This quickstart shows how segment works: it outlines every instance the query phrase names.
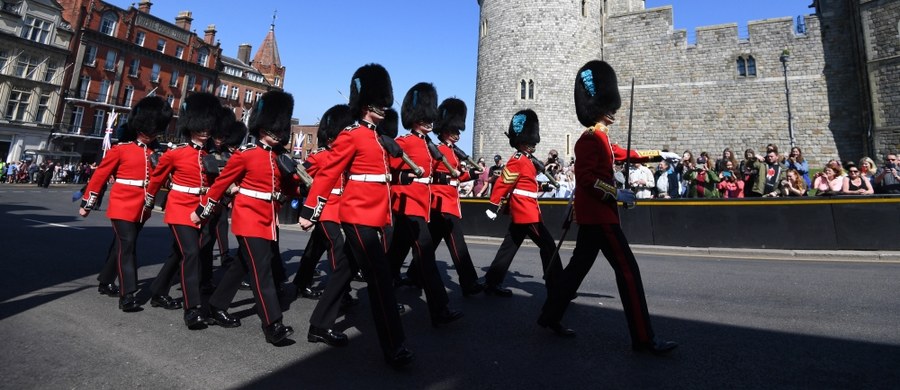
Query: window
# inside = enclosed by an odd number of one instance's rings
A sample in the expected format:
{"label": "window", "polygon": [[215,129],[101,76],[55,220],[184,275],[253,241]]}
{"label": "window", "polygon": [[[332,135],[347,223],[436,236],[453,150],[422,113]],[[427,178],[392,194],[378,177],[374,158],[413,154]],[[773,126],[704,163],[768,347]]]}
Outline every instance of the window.
{"label": "window", "polygon": [[30,98],[30,92],[25,90],[19,90],[13,89],[10,94],[5,115],[6,120],[19,121],[24,121],[27,110],[28,102]]}
{"label": "window", "polygon": [[58,71],[58,63],[55,61],[47,61],[47,67],[46,71],[44,75],[44,82],[51,83],[55,83],[55,79]]}
{"label": "window", "polygon": [[111,84],[109,80],[104,79],[101,82],[100,88],[98,92],[97,100],[98,102],[107,103],[108,101],[109,91]]}
{"label": "window", "polygon": [[25,16],[21,37],[33,41],[45,44],[48,43],[48,38],[51,30],[52,24],[51,22],[35,18],[31,16]]}
{"label": "window", "polygon": [[167,102],[170,107],[174,108],[174,101],[175,99],[173,95],[169,94],[166,99]]}
{"label": "window", "polygon": [[131,107],[132,105],[134,94],[134,87],[130,85],[129,85],[125,87],[125,90],[123,104],[124,106]]}
{"label": "window", "polygon": [[46,118],[47,114],[49,110],[49,105],[50,95],[48,94],[41,95],[39,100],[38,109],[36,113],[35,120],[36,123],[43,124]]}
{"label": "window", "polygon": [[175,57],[179,58],[177,59],[182,59],[184,50],[184,47],[180,46],[177,46],[175,52]]}
{"label": "window", "polygon": [[84,100],[87,96],[91,79],[88,75],[81,75],[79,83],[79,91],[77,97]]}
{"label": "window", "polygon": [[234,86],[236,87],[233,87],[232,86],[230,99],[232,100],[236,100],[238,99],[239,91],[238,87]]}
{"label": "window", "polygon": [[117,22],[118,18],[115,12],[105,12],[102,17],[100,27],[100,32],[105,35],[114,36]]}
{"label": "window", "polygon": [[587,2],[589,1],[585,0],[582,0],[581,3],[581,12],[583,17],[587,17],[588,15]]}
{"label": "window", "polygon": [[533,80],[529,80],[528,85],[528,98],[529,100],[533,100],[534,98],[534,94],[535,84]]}
{"label": "window", "polygon": [[737,60],[737,67],[738,75],[741,77],[746,77],[747,74],[746,69],[746,62],[744,58],[742,57],[738,57]]}
{"label": "window", "polygon": [[36,58],[26,55],[24,53],[19,55],[16,66],[15,71],[15,76],[27,79],[32,79],[37,68],[40,64]]}
{"label": "window", "polygon": [[72,133],[80,133],[83,120],[84,112],[84,107],[79,106],[75,106],[72,111],[72,115],[70,123],[70,128]]}
{"label": "window", "polygon": [[151,82],[157,83],[159,82],[160,72],[160,65],[158,64],[153,64],[150,78]]}
{"label": "window", "polygon": [[201,90],[204,92],[210,92],[209,88],[210,86],[210,82],[208,78],[203,78],[202,81],[201,86]]}
{"label": "window", "polygon": [[755,60],[752,55],[747,55],[745,56],[739,56],[736,61],[737,67],[738,77],[757,77],[757,69]]}
{"label": "window", "polygon": [[201,65],[202,66],[206,66],[207,64],[209,54],[209,50],[205,47],[199,49],[198,53],[198,57],[197,64]]}
{"label": "window", "polygon": [[274,79],[274,84],[276,87],[280,87],[281,81],[280,77],[276,76]]}
{"label": "window", "polygon": [[143,46],[145,41],[146,35],[144,32],[140,31],[138,33],[137,31],[135,42],[138,46]]}
{"label": "window", "polygon": [[487,35],[488,23],[486,19],[483,19],[481,23],[480,33],[480,37],[483,38]]}
{"label": "window", "polygon": [[252,91],[249,90],[245,90],[244,102],[247,103],[252,103],[253,94]]}
{"label": "window", "polygon": [[526,81],[524,80],[520,80],[520,98],[521,100],[525,100],[527,95],[526,96],[527,88]]}
{"label": "window", "polygon": [[176,70],[172,72],[169,84],[169,86],[173,87],[177,87],[179,75],[179,72]]}
{"label": "window", "polygon": [[140,60],[136,58],[132,60],[129,69],[129,73],[127,74],[131,77],[138,77],[139,73],[140,65]]}
{"label": "window", "polygon": [[163,39],[158,39],[156,50],[159,52],[164,53],[166,45],[166,41]]}
{"label": "window", "polygon": [[255,101],[259,101],[261,98],[262,94],[261,92],[257,92],[255,95]]}
{"label": "window", "polygon": [[94,122],[92,130],[92,134],[98,135],[102,133],[105,128],[105,111],[99,109],[95,111],[94,118]]}
{"label": "window", "polygon": [[92,46],[88,45],[85,49],[85,53],[83,63],[88,66],[95,66],[96,60],[98,49],[96,46]]}
{"label": "window", "polygon": [[195,91],[196,78],[195,75],[191,74],[186,74],[185,79],[186,79],[186,83],[185,83],[187,88],[192,91]]}
{"label": "window", "polygon": [[519,82],[520,98],[522,100],[533,100],[535,95],[535,82],[532,80],[521,79]]}
{"label": "window", "polygon": [[108,71],[111,71],[115,69],[116,65],[116,61],[117,55],[116,51],[110,49],[107,53],[104,65],[104,69]]}
{"label": "window", "polygon": [[226,98],[228,93],[228,87],[226,84],[222,84],[219,89],[219,97],[224,98]]}
{"label": "window", "polygon": [[748,76],[753,77],[757,75],[756,69],[756,65],[755,60],[753,56],[748,56],[747,61],[747,72]]}
{"label": "window", "polygon": [[6,72],[7,65],[9,62],[9,54],[7,50],[0,50],[0,74],[5,74]]}

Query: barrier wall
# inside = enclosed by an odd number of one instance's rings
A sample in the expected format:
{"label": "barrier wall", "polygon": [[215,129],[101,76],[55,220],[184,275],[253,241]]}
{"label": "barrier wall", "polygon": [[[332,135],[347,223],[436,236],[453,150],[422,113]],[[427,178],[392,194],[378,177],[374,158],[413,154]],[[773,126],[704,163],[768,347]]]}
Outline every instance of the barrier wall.
{"label": "barrier wall", "polygon": [[[667,246],[817,250],[900,250],[900,197],[834,197],[825,199],[812,197],[796,199],[718,199],[705,200],[683,199],[638,201],[636,207],[629,209],[619,208],[623,229],[630,243]],[[486,216],[485,210],[494,207],[485,199],[463,199],[462,206],[464,232],[468,235],[504,237],[510,220],[508,216],[500,216],[494,222]],[[562,224],[568,206],[566,200],[539,200],[546,225],[557,240],[562,232]],[[574,226],[566,240],[574,240]]]}

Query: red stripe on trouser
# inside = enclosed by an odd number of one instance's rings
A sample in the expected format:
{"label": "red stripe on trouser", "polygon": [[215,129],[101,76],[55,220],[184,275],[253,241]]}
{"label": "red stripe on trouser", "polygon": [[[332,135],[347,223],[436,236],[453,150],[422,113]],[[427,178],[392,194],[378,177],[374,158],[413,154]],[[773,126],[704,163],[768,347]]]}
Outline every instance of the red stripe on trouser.
{"label": "red stripe on trouser", "polygon": [[637,283],[632,272],[623,249],[624,245],[619,241],[619,237],[611,230],[609,225],[601,225],[606,237],[610,240],[611,248],[613,250],[615,261],[619,264],[619,268],[628,289],[630,297],[627,308],[623,303],[623,309],[628,310],[632,313],[631,317],[642,341],[649,341],[649,334],[647,326],[640,303],[641,299],[641,295],[637,288]]}
{"label": "red stripe on trouser", "polygon": [[328,229],[325,229],[324,224],[319,225],[323,230],[324,237],[328,240],[329,244],[329,248],[328,250],[330,259],[333,271],[336,267],[336,258],[334,250],[335,246],[334,240],[330,237],[328,233]]}
{"label": "red stripe on trouser", "polygon": [[[368,254],[365,246],[358,229],[358,225],[352,225],[358,242],[364,253],[366,259],[369,263],[369,268],[372,272],[371,278],[367,278],[366,282],[374,287],[377,296],[381,297],[381,289],[378,283],[378,279],[375,275],[374,268],[371,257]],[[385,311],[386,307],[382,307],[381,309],[384,320],[385,326],[389,326],[388,314]],[[390,329],[386,329],[385,333],[389,340],[389,343],[392,347],[396,345],[392,339]],[[382,246],[385,246],[382,239]],[[397,308],[391,308],[395,310]]]}
{"label": "red stripe on trouser", "polygon": [[268,312],[263,295],[261,291],[260,286],[255,259],[254,260],[253,252],[250,247],[246,237],[242,237],[244,244],[251,262],[253,273],[255,284],[254,282],[254,287],[256,290],[257,296],[260,303],[260,307],[262,308],[266,323],[265,325],[267,326],[271,324],[269,317]]}
{"label": "red stripe on trouser", "polygon": [[116,228],[115,223],[112,223],[112,227],[114,231],[116,237],[117,257],[117,270],[119,277],[119,282],[120,286],[119,293],[120,297],[125,297],[124,278],[124,274],[122,270],[121,257],[122,259],[122,242],[118,231]]}
{"label": "red stripe on trouser", "polygon": [[181,266],[180,278],[182,287],[184,302],[184,306],[185,310],[192,307],[190,304],[188,297],[188,288],[187,288],[184,274],[185,274],[184,264],[185,262],[185,253],[178,234],[174,226],[170,225],[174,237],[177,245],[178,245],[181,256],[180,264]]}

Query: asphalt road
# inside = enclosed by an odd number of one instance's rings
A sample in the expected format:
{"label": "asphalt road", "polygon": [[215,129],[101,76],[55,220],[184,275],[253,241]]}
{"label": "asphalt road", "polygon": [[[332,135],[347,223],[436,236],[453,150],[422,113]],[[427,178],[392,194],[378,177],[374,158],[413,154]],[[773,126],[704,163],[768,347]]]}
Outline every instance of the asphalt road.
{"label": "asphalt road", "polygon": [[[363,282],[353,286],[362,303],[339,318],[337,326],[351,337],[350,345],[341,349],[306,342],[305,335],[314,301],[302,299],[290,303],[283,322],[295,328],[294,344],[275,348],[264,341],[249,291],[240,291],[230,311],[242,318],[243,327],[190,331],[182,324],[181,313],[149,307],[135,314],[118,311],[115,299],[97,294],[96,277],[113,234],[102,211],[82,220],[70,199],[73,187],[61,186],[48,189],[0,184],[0,340],[0,387],[12,389],[143,388],[165,389],[210,388],[373,388],[440,389],[473,388],[509,389],[528,388],[896,388],[900,380],[900,264],[875,262],[773,261],[707,257],[638,255],[655,332],[682,345],[669,356],[659,357],[633,354],[612,271],[601,257],[595,264],[563,322],[578,331],[576,339],[561,339],[535,324],[545,294],[536,248],[522,247],[506,280],[515,293],[511,299],[486,296],[462,297],[445,246],[438,251],[439,266],[445,274],[452,306],[465,312],[465,318],[444,328],[432,329],[423,296],[416,289],[400,288],[398,298],[410,308],[403,317],[408,347],[418,355],[411,367],[398,373],[382,362]],[[142,232],[139,241],[139,282],[146,290],[171,248],[171,236],[158,211]],[[281,245],[290,271],[295,271],[308,234],[284,228]],[[469,246],[481,276],[492,259],[496,245],[473,244]],[[173,287],[171,295],[180,299],[180,291]],[[145,301],[150,297],[145,290],[138,295]]]}

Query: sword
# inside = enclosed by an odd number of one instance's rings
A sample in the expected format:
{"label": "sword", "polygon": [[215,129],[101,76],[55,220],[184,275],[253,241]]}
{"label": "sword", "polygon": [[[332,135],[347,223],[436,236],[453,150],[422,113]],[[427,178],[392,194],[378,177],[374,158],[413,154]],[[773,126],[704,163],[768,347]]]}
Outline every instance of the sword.
{"label": "sword", "polygon": [[563,223],[563,230],[559,241],[557,245],[549,263],[544,271],[545,279],[547,274],[554,263],[555,259],[559,257],[558,255],[569,230],[570,230],[574,215],[573,203],[574,199],[574,192],[570,195],[567,207],[566,218]]}

